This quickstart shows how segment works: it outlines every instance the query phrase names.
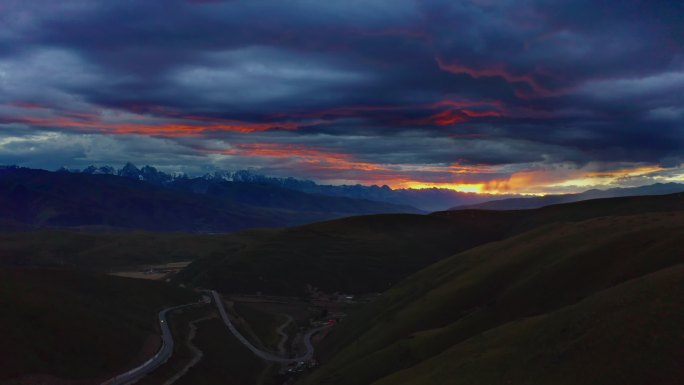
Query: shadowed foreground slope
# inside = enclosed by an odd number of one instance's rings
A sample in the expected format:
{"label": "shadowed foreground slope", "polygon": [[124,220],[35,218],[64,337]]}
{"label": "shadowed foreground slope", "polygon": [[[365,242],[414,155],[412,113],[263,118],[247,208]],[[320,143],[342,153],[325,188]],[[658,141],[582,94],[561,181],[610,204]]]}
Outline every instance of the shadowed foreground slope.
{"label": "shadowed foreground slope", "polygon": [[476,246],[506,238],[550,223],[580,221],[601,216],[634,214],[684,209],[684,193],[671,195],[604,199],[552,206],[531,210],[503,211],[469,210],[440,212],[429,215],[378,215],[347,218],[287,229],[236,234],[243,244],[221,254],[215,254],[197,260],[176,277],[177,281],[228,292],[288,294],[301,294],[308,284],[328,292],[338,291],[356,293],[363,293],[384,291],[407,276],[441,259]]}
{"label": "shadowed foreground slope", "polygon": [[87,383],[95,383],[143,362],[158,349],[158,335],[157,312],[165,307],[190,302],[197,298],[193,293],[168,286],[163,283],[52,269],[0,268],[0,330],[4,331],[0,352],[0,384],[15,384],[20,376],[42,374],[51,378],[47,383],[59,383],[58,379],[83,380]]}
{"label": "shadowed foreground slope", "polygon": [[595,383],[606,384],[676,384],[684,380],[681,363],[684,358],[684,277],[684,252],[682,238],[684,231],[684,212],[674,211],[633,216],[598,218],[582,222],[551,224],[506,240],[481,246],[445,259],[413,275],[350,317],[324,342],[322,359],[328,362],[302,384],[486,384],[491,383],[536,384],[544,383],[563,384]]}
{"label": "shadowed foreground slope", "polygon": [[368,293],[386,290],[408,274],[455,252],[504,237],[510,221],[507,215],[492,214],[483,212],[481,216],[461,213],[459,218],[417,215],[385,215],[353,217],[283,230],[253,232],[242,234],[243,245],[224,254],[198,259],[175,277],[176,281],[215,289],[226,292],[253,293],[258,291],[271,294],[303,294],[308,284],[328,292]]}
{"label": "shadowed foreground slope", "polygon": [[591,384],[681,384],[684,379],[684,342],[681,333],[684,320],[684,265],[680,264],[616,286],[556,312],[509,323],[472,338],[415,367],[394,374],[377,383],[384,385],[513,383],[511,384],[545,384],[572,385],[584,383]]}

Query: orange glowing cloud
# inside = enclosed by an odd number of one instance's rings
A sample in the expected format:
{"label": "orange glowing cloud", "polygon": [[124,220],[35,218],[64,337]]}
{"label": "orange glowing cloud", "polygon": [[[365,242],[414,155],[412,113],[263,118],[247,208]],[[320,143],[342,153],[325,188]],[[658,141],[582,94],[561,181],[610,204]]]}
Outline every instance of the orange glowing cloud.
{"label": "orange glowing cloud", "polygon": [[431,188],[437,188],[448,189],[461,192],[498,195],[499,194],[512,194],[541,195],[545,194],[544,187],[546,183],[551,183],[557,179],[552,174],[541,171],[527,171],[515,173],[506,178],[496,178],[475,182],[469,180],[468,175],[455,175],[456,179],[452,182],[427,182],[405,181],[399,185],[402,188],[412,188],[416,189]]}
{"label": "orange glowing cloud", "polygon": [[430,189],[432,188],[447,189],[459,192],[484,194],[482,193],[490,193],[485,190],[484,184],[480,183],[434,183],[426,182],[404,181],[394,186],[396,188],[419,189]]}
{"label": "orange glowing cloud", "polygon": [[[431,165],[427,164],[395,163],[389,164],[367,161],[349,153],[297,144],[269,143],[238,143],[226,149],[204,148],[195,149],[208,154],[266,158],[323,179],[380,184],[386,184],[394,188],[442,188],[465,192],[493,194],[515,193],[540,194],[558,191],[580,191],[591,187],[617,185],[625,178],[648,175],[664,170],[659,166],[639,164],[610,166],[591,164],[581,169],[571,167],[543,168],[514,172],[505,177],[508,173],[503,166],[470,165],[464,160],[460,163]],[[105,112],[55,111],[49,107],[23,102],[11,104],[27,112],[20,117],[0,117],[0,124],[22,124],[39,127],[72,129],[77,131],[111,134],[133,134],[174,137],[183,136],[197,136],[210,131],[228,131],[242,133],[260,132],[274,129],[295,130],[305,126],[327,123],[330,116],[356,116],[360,113],[395,111],[417,107],[393,106],[342,107],[324,112],[313,113],[303,122],[291,122],[292,116],[283,116],[271,122],[257,123],[236,121],[206,116],[182,114],[171,111],[148,109],[133,113]],[[430,111],[431,115],[404,124],[430,124],[446,126],[477,118],[495,118],[509,114],[499,101],[455,100],[446,99],[421,107]]]}
{"label": "orange glowing cloud", "polygon": [[[464,167],[462,172],[451,171],[454,175],[454,181],[448,182],[433,182],[409,180],[398,180],[393,187],[418,189],[427,188],[441,188],[464,192],[469,192],[485,194],[507,194],[542,195],[559,191],[568,192],[580,192],[590,188],[618,186],[621,179],[637,176],[643,176],[662,171],[662,167],[650,165],[636,165],[632,167],[623,167],[608,171],[592,171],[583,169],[561,168],[531,170],[516,172],[505,178],[492,178],[479,182],[473,182],[469,176],[478,175],[481,179],[484,174],[495,172],[495,170],[486,166],[478,167]],[[597,167],[595,165],[591,165],[587,168]]]}
{"label": "orange glowing cloud", "polygon": [[643,176],[659,172],[666,169],[655,165],[638,165],[633,167],[623,167],[607,171],[592,171],[568,178],[551,185],[555,187],[569,187],[604,186],[617,185],[622,180],[634,177]]}
{"label": "orange glowing cloud", "polygon": [[533,76],[529,74],[517,75],[512,73],[501,65],[481,68],[473,68],[457,63],[447,63],[441,56],[436,56],[435,59],[440,69],[456,74],[466,74],[474,78],[489,77],[498,77],[503,79],[509,83],[521,83],[525,84],[533,90],[533,95],[516,87],[516,94],[520,97],[524,98],[538,96],[550,96],[556,93],[545,87]]}
{"label": "orange glowing cloud", "polygon": [[276,129],[295,130],[308,125],[326,123],[322,121],[316,121],[303,123],[288,121],[248,122],[207,116],[184,114],[158,106],[129,106],[129,112],[124,112],[112,110],[96,110],[92,112],[57,110],[49,106],[35,103],[22,101],[9,103],[10,105],[27,111],[19,116],[0,117],[0,124],[24,124],[37,127],[56,128],[64,128],[92,132],[115,134],[135,134],[157,136],[189,136],[198,135],[207,131],[227,131],[243,133],[259,132]]}
{"label": "orange glowing cloud", "polygon": [[351,154],[328,151],[297,144],[257,143],[240,144],[228,149],[204,149],[204,152],[225,155],[287,159],[291,167],[299,169],[306,169],[307,173],[337,179],[342,175],[353,173],[353,180],[361,181],[381,185],[386,184],[393,188],[446,188],[464,192],[484,192],[486,185],[482,183],[465,182],[461,183],[434,183],[412,180],[411,175],[421,175],[428,177],[437,174],[450,174],[464,176],[475,173],[481,174],[490,172],[489,166],[480,165],[466,166],[456,163],[445,166],[413,165],[386,165],[358,160]]}
{"label": "orange glowing cloud", "polygon": [[426,118],[415,120],[414,123],[419,124],[435,124],[441,126],[451,125],[470,120],[471,118],[492,117],[500,117],[504,115],[503,107],[500,102],[496,101],[452,100],[441,100],[429,106],[431,108],[444,110],[431,115]]}
{"label": "orange glowing cloud", "polygon": [[615,170],[591,172],[586,174],[587,177],[600,178],[623,178],[629,176],[637,176],[641,175],[648,174],[664,170],[664,168],[659,166],[647,165],[649,166],[641,166],[630,168],[620,168]]}
{"label": "orange glowing cloud", "polygon": [[[361,116],[380,113],[397,113],[393,116],[378,117],[396,125],[429,125],[446,126],[456,124],[473,118],[490,117],[497,117],[503,114],[500,103],[496,101],[460,100],[445,99],[427,105],[407,106],[362,106],[342,107],[299,115],[295,114],[271,115],[272,120],[267,122],[245,122],[193,114],[185,114],[161,106],[129,105],[126,112],[103,110],[92,112],[55,110],[48,106],[27,102],[12,103],[13,106],[26,109],[26,113],[18,117],[1,117],[0,122],[4,124],[18,123],[37,127],[70,129],[85,132],[92,132],[108,134],[131,134],[172,137],[197,136],[210,131],[226,131],[242,133],[260,132],[277,129],[288,130],[296,130],[303,127],[328,124],[336,118]],[[405,110],[417,111],[424,110],[439,110],[424,118],[416,119],[404,119]],[[357,168],[364,162],[355,162]],[[304,120],[296,121],[296,117]]]}
{"label": "orange glowing cloud", "polygon": [[442,126],[451,125],[462,122],[467,120],[467,118],[461,114],[456,111],[450,110],[446,110],[430,116],[418,122],[431,123]]}
{"label": "orange glowing cloud", "polygon": [[498,117],[502,116],[502,111],[483,111],[463,109],[459,110],[453,109],[447,109],[429,116],[425,118],[413,120],[411,122],[412,124],[425,125],[430,125],[447,126],[452,125],[470,120],[471,118],[492,117]]}
{"label": "orange glowing cloud", "polygon": [[487,181],[483,185],[483,191],[494,193],[508,193],[520,191],[527,191],[531,188],[555,181],[557,177],[555,174],[542,171],[526,171],[513,173],[510,177],[503,179],[495,179]]}
{"label": "orange glowing cloud", "polygon": [[464,109],[460,111],[467,116],[472,118],[473,117],[500,117],[502,116],[502,112],[498,111],[480,111]]}
{"label": "orange glowing cloud", "polygon": [[498,194],[505,193],[544,194],[555,191],[573,191],[580,192],[590,188],[618,186],[621,179],[647,175],[664,170],[658,166],[636,166],[629,168],[619,168],[614,170],[597,172],[584,169],[547,169],[524,171],[514,173],[508,178],[489,180],[481,185],[481,192]]}
{"label": "orange glowing cloud", "polygon": [[43,117],[18,117],[4,118],[2,122],[25,124],[38,127],[64,128],[113,134],[136,134],[156,136],[187,136],[198,135],[207,131],[227,131],[245,133],[265,131],[275,129],[295,130],[302,126],[294,122],[270,123],[260,123],[242,122],[223,120],[219,122],[202,123],[198,122],[177,122],[151,121],[147,118],[137,122],[114,122],[102,120],[97,114],[77,113],[63,113],[67,116]]}
{"label": "orange glowing cloud", "polygon": [[251,143],[249,144],[241,144],[229,149],[206,149],[205,151],[211,153],[218,153],[228,155],[234,155],[256,157],[279,158],[292,158],[301,165],[319,169],[342,170],[381,171],[389,169],[385,167],[374,163],[355,160],[352,155],[343,153],[331,152],[294,144],[260,143]]}
{"label": "orange glowing cloud", "polygon": [[[498,101],[481,100],[451,100],[447,99],[428,104],[403,105],[359,106],[344,106],[318,111],[312,111],[296,113],[281,113],[270,115],[275,119],[294,119],[324,119],[347,118],[369,118],[400,125],[438,125],[442,126],[456,124],[473,118],[492,117],[500,117],[504,115],[503,105]],[[407,112],[429,112],[428,117],[415,119],[408,119],[404,117]]]}

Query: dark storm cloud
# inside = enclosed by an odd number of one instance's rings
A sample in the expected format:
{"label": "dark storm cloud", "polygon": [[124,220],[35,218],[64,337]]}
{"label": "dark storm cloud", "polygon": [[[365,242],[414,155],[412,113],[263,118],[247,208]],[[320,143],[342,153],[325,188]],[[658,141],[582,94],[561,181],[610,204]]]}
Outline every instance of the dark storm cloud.
{"label": "dark storm cloud", "polygon": [[[3,131],[2,160],[26,162],[21,146],[32,142],[37,159],[54,159],[54,165],[144,156],[165,167],[189,162],[199,169],[205,164],[281,169],[289,149],[294,157],[322,158],[319,169],[305,169],[300,173],[342,180],[371,180],[374,175],[442,180],[455,176],[449,165],[491,166],[490,177],[544,167],[555,170],[627,162],[677,168],[684,154],[684,4],[676,1],[647,1],[599,2],[586,0],[452,1],[445,0],[253,1],[5,1],[0,6],[0,126]],[[45,133],[58,136],[53,141],[75,141],[76,145],[38,144]],[[131,134],[150,137],[145,151],[136,150]],[[112,142],[117,154],[96,143]],[[344,166],[335,168],[326,163],[336,161]]]}

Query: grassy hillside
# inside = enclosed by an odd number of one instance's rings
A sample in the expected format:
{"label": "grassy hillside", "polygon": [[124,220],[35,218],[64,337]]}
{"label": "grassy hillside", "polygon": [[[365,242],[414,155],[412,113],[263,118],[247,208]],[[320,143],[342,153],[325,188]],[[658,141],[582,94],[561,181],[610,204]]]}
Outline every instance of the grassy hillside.
{"label": "grassy hillside", "polygon": [[176,384],[181,385],[193,385],[197,384],[210,385],[240,384],[271,385],[272,373],[263,373],[270,370],[271,365],[258,358],[253,354],[233,336],[230,333],[219,319],[212,319],[199,323],[194,343],[204,354],[203,358],[197,365],[190,369],[186,375],[180,378]]}
{"label": "grassy hillside", "polygon": [[216,288],[229,292],[301,294],[308,284],[326,290],[358,293],[383,291],[408,275],[442,258],[481,244],[501,239],[548,223],[582,220],[598,216],[619,215],[684,208],[684,195],[608,199],[545,207],[541,209],[500,212],[470,210],[441,212],[430,215],[395,214],[353,217],[282,230],[258,230],[229,234],[214,234],[155,233],[142,231],[68,230],[64,229],[0,232],[0,266],[52,266],[86,268],[106,271],[136,265],[185,260],[198,260],[179,276],[178,282]]}
{"label": "grassy hillside", "polygon": [[466,213],[473,215],[483,215],[475,213],[488,213],[492,215],[508,215],[511,219],[511,233],[515,234],[530,230],[539,226],[557,222],[579,221],[606,216],[621,216],[655,212],[666,212],[684,210],[684,193],[675,193],[675,194],[652,196],[642,196],[594,199],[579,202],[551,205],[536,209],[499,211],[479,210],[455,210],[438,212],[431,215],[452,218],[460,218]]}
{"label": "grassy hillside", "polygon": [[684,379],[684,343],[681,336],[684,319],[684,265],[678,265],[617,286],[590,297],[576,304],[552,313],[510,323],[468,340],[415,367],[394,374],[378,382],[379,385],[456,384],[495,384],[499,383],[572,385],[579,384],[681,384]]}
{"label": "grassy hillside", "polygon": [[31,266],[55,266],[105,270],[136,265],[161,263],[190,260],[205,256],[222,255],[240,246],[242,241],[234,236],[228,234],[222,235],[210,235],[175,233],[127,232],[104,232],[61,230],[41,230],[28,232],[10,232],[0,233],[0,265]]}
{"label": "grassy hillside", "polygon": [[4,331],[0,352],[0,383],[15,383],[13,379],[32,374],[44,374],[53,378],[100,380],[141,363],[158,349],[158,334],[157,314],[162,308],[195,300],[196,295],[160,283],[54,269],[10,268],[0,268],[0,330]]}
{"label": "grassy hillside", "polygon": [[320,356],[327,363],[302,384],[459,384],[505,383],[518,384],[561,383],[575,384],[584,383],[619,384],[629,377],[634,384],[682,383],[681,360],[684,354],[684,304],[680,301],[684,292],[682,238],[684,231],[684,211],[673,211],[632,216],[598,218],[580,222],[551,224],[503,241],[487,244],[445,259],[413,275],[346,320],[324,343]]}
{"label": "grassy hillside", "polygon": [[410,274],[443,258],[485,243],[502,239],[549,223],[585,220],[589,218],[612,215],[628,215],[642,213],[684,209],[684,193],[665,196],[604,199],[552,206],[533,210],[503,211],[488,211],[468,210],[439,212],[431,215],[383,215],[354,217],[293,228],[237,235],[244,242],[242,247],[197,260],[176,277],[177,281],[229,292],[258,292],[284,294],[301,294],[309,284],[328,292],[335,291],[361,293],[384,291]]}
{"label": "grassy hillside", "polygon": [[[210,277],[196,277],[206,268],[230,264],[231,270],[250,277],[248,268],[266,273],[261,280],[277,279],[268,273],[289,272],[287,282],[272,284],[278,288],[296,286],[299,291],[307,281],[349,291],[383,291],[389,284],[439,259],[470,247],[525,231],[540,225],[561,221],[576,221],[598,216],[628,214],[684,208],[683,194],[660,197],[644,197],[598,200],[565,205],[550,206],[542,209],[502,212],[468,210],[439,212],[432,215],[380,215],[348,218],[289,229],[249,231],[233,234],[197,234],[136,231],[74,230],[62,229],[0,232],[0,266],[17,265],[76,267],[105,270],[143,264],[165,263],[171,261],[203,259],[186,272],[186,279],[207,284]],[[362,274],[355,281],[362,281],[359,287],[346,283],[350,274]],[[249,290],[258,290],[257,285],[245,286]],[[268,290],[271,283],[258,284]],[[327,279],[315,279],[324,272]],[[271,264],[283,270],[270,269]],[[332,279],[329,286],[323,282]]]}
{"label": "grassy hillside", "polygon": [[176,277],[177,281],[218,289],[226,292],[290,294],[302,294],[308,284],[328,292],[338,291],[358,293],[384,291],[408,274],[455,252],[503,237],[510,225],[508,216],[484,212],[476,216],[463,212],[459,218],[449,217],[413,215],[386,215],[354,217],[295,228],[266,232],[254,232],[244,235],[244,246],[231,252],[197,260]]}
{"label": "grassy hillside", "polygon": [[[278,352],[278,345],[282,338],[277,329],[288,319],[284,316],[279,314],[274,314],[265,310],[259,304],[239,303],[233,303],[233,313],[239,317],[239,322],[238,329],[248,326],[249,330],[242,334],[246,336],[257,346],[269,351]],[[240,322],[244,319],[244,323]]]}

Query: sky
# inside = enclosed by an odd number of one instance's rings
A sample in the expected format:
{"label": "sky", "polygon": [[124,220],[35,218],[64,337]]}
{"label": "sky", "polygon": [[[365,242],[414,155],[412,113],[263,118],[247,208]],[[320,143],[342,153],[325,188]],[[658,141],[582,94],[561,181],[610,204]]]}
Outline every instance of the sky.
{"label": "sky", "polygon": [[267,175],[312,179],[324,183],[386,184],[394,188],[446,187],[460,191],[495,193],[553,193],[684,180],[684,1],[529,0],[213,0],[113,1],[0,0],[0,163],[50,169],[126,163],[149,164],[166,171],[199,174],[216,170],[252,169]]}

